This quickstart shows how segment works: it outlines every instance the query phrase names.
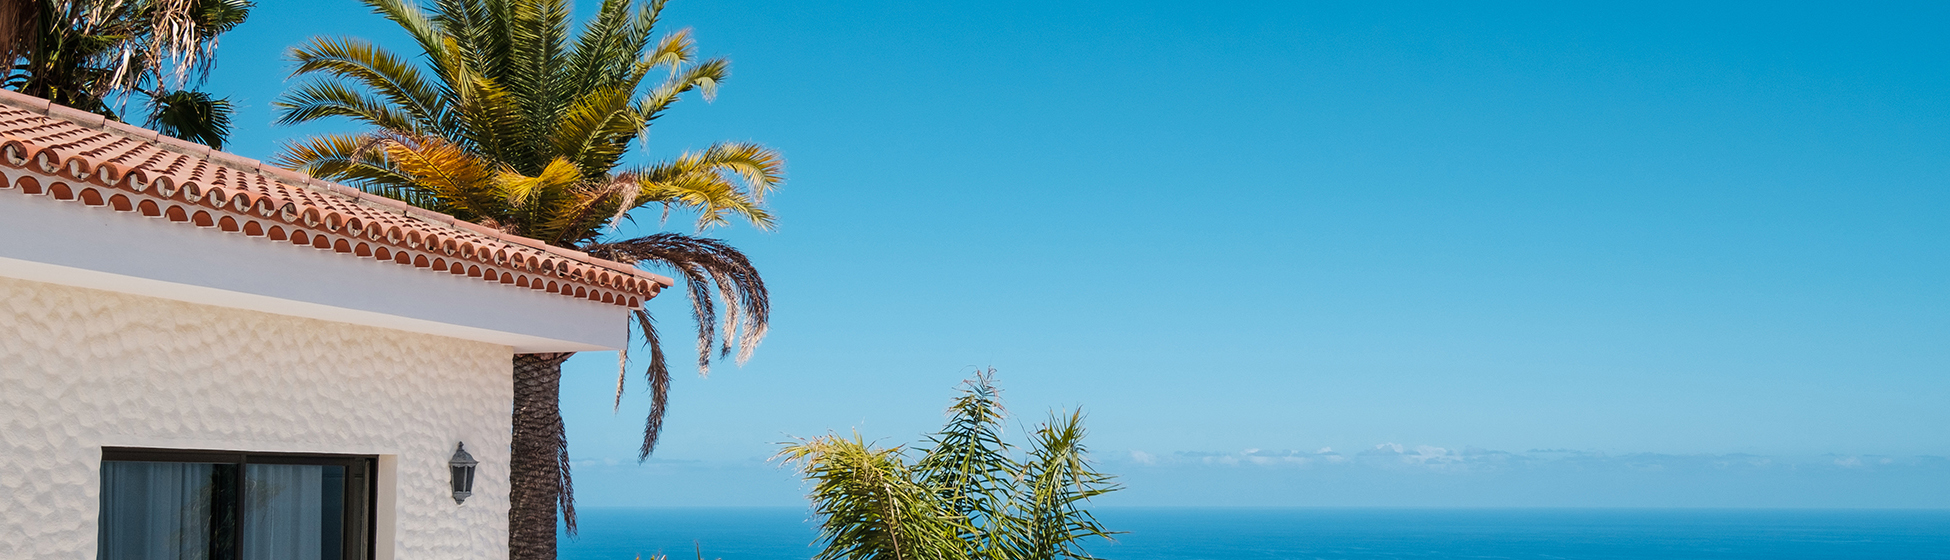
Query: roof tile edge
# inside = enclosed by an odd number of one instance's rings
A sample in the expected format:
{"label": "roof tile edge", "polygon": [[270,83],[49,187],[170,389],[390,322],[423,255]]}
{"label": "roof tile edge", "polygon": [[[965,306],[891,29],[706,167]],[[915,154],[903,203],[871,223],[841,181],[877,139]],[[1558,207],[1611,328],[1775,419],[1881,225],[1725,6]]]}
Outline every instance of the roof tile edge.
{"label": "roof tile edge", "polygon": [[[641,295],[644,300],[654,297],[657,290],[675,285],[673,280],[632,266],[568,249],[548,245],[539,241],[456,219],[452,216],[415,207],[401,201],[369,194],[357,189],[226,152],[217,151],[207,146],[163,135],[156,131],[108,119],[103,116],[52,103],[48,100],[0,89],[0,104],[69,123],[80,128],[146,142],[159,148],[247,174],[253,174],[283,185],[336,195],[368,210],[397,215],[429,226],[442,227],[474,234],[488,239],[541,251],[597,268],[647,281],[650,291]],[[55,146],[38,145],[25,139],[15,139],[22,145],[65,161],[75,155],[62,156]],[[83,163],[90,168],[100,166],[100,162],[84,159]],[[157,170],[145,170],[144,176],[153,176]],[[596,286],[604,286],[592,278],[587,281]],[[118,179],[125,187],[129,182]],[[0,168],[14,168],[10,164]],[[609,286],[621,288],[624,284]]]}

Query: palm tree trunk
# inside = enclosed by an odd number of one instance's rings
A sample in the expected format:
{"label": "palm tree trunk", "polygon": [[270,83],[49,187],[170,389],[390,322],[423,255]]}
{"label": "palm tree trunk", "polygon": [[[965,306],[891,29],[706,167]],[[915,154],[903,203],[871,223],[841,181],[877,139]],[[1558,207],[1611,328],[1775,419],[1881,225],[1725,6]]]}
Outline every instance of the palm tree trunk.
{"label": "palm tree trunk", "polygon": [[556,560],[557,510],[560,506],[567,517],[570,532],[574,532],[573,492],[568,469],[565,431],[559,408],[559,389],[562,365],[573,353],[550,353],[546,354],[516,354],[513,360],[514,386],[509,525],[510,560]]}

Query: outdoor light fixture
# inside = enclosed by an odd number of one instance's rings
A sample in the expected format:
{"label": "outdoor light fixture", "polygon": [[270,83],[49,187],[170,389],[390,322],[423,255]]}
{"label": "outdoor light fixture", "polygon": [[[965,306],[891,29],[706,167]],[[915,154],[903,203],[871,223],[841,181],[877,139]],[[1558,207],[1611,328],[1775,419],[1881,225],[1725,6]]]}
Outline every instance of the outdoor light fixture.
{"label": "outdoor light fixture", "polygon": [[457,504],[461,504],[470,496],[478,463],[465,451],[464,442],[457,445],[457,449],[450,462],[453,496]]}

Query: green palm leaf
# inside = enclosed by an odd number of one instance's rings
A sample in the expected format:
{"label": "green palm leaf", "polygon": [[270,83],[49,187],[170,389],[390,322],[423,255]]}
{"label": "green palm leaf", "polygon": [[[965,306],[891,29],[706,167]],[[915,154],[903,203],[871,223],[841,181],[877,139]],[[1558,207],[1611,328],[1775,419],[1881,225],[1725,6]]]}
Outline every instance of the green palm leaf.
{"label": "green palm leaf", "polygon": [[409,132],[424,130],[412,114],[396,104],[354,89],[341,82],[331,81],[312,81],[301,84],[272,104],[281,113],[276,123],[283,125],[295,124],[333,117],[349,118],[386,130]]}
{"label": "green palm leaf", "polygon": [[231,105],[228,100],[214,98],[205,92],[195,91],[176,91],[150,97],[151,107],[149,125],[161,133],[174,137],[202,143],[214,149],[222,149],[230,130]]}
{"label": "green palm leaf", "polygon": [[1087,459],[1081,413],[1052,414],[1050,421],[1032,431],[1027,454],[1020,460],[1010,456],[1014,448],[1002,439],[1006,415],[990,369],[965,382],[962,394],[949,409],[950,420],[910,466],[904,447],[874,448],[855,435],[851,440],[834,435],[786,443],[775,458],[797,468],[812,486],[809,496],[821,527],[821,559],[936,558],[999,560],[1090,560],[1081,544],[1118,534],[1103,527],[1086,508],[1092,499],[1121,489],[1111,476],[1094,470]]}
{"label": "green palm leaf", "polygon": [[[409,123],[418,129],[431,130],[446,126],[447,107],[441,91],[424,77],[418,69],[392,53],[361,39],[340,38],[336,39],[315,39],[292,50],[292,57],[298,64],[293,76],[323,75],[361,85],[382,97],[394,107],[390,109],[412,116],[409,122],[387,124],[371,123],[381,128],[396,129],[401,125]],[[288,124],[332,116],[351,116],[347,115],[303,114],[288,115],[279,124]]]}
{"label": "green palm leaf", "polygon": [[[652,41],[664,1],[604,0],[589,23],[572,26],[566,0],[431,0],[425,6],[404,0],[361,0],[412,37],[420,56],[402,56],[360,39],[317,39],[293,49],[294,76],[306,78],[275,103],[283,125],[341,117],[369,127],[363,134],[321,136],[289,144],[274,162],[478,223],[626,263],[669,272],[684,280],[698,327],[698,368],[704,374],[716,359],[746,360],[767,332],[770,296],[744,253],[720,241],[671,233],[613,240],[619,223],[646,206],[696,213],[698,231],[741,221],[769,230],[776,222],[765,201],[783,182],[783,162],[777,151],[752,143],[721,143],[656,163],[619,170],[659,116],[690,92],[710,99],[729,75],[728,60],[698,60],[695,41],[687,29]],[[658,441],[670,373],[650,315],[637,311],[635,332],[652,345],[645,374],[653,393],[640,458],[647,458]],[[526,535],[553,535],[553,515],[524,510],[511,514]],[[567,496],[562,511],[573,516]],[[539,457],[531,464],[556,465]]]}

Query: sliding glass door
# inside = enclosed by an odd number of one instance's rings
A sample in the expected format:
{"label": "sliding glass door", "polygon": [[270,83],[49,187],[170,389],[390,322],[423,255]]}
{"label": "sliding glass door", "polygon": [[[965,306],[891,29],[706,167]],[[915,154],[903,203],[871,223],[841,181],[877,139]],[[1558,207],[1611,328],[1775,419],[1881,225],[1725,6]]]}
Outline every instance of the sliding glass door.
{"label": "sliding glass door", "polygon": [[372,457],[272,455],[141,449],[104,449],[98,557],[103,560],[360,560],[371,557]]}
{"label": "sliding glass door", "polygon": [[105,461],[102,466],[102,490],[98,557],[104,560],[236,559],[233,535],[219,529],[235,525],[234,502],[222,494],[233,489],[237,465],[220,464]]}

